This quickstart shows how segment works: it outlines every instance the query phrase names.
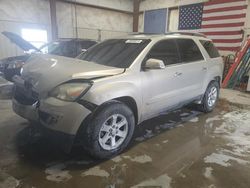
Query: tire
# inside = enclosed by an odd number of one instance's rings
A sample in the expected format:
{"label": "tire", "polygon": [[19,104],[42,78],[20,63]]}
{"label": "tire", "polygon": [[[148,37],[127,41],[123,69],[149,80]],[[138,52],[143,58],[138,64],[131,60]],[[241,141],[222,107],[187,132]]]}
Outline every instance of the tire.
{"label": "tire", "polygon": [[[204,95],[203,96],[202,102],[199,106],[199,110],[206,113],[210,112],[215,108],[217,101],[219,97],[219,89],[220,87],[218,82],[216,81],[211,81],[206,90]],[[216,92],[216,95],[212,95],[210,98],[209,95],[211,95],[211,92]]]}
{"label": "tire", "polygon": [[[83,146],[88,153],[95,158],[102,159],[106,159],[111,157],[121,152],[127,147],[133,136],[135,124],[135,120],[134,115],[132,111],[129,107],[122,103],[118,101],[112,101],[108,102],[100,107],[93,115],[88,122],[84,132],[82,131],[80,137],[84,139]],[[121,126],[120,129],[116,127]],[[120,125],[124,124],[124,126]]]}

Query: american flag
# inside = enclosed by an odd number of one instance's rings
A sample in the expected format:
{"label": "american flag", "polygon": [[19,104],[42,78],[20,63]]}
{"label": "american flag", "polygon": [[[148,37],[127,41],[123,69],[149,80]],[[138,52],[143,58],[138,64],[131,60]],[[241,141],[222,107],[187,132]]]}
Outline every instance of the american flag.
{"label": "american flag", "polygon": [[208,38],[212,39],[216,47],[221,51],[237,51],[241,45],[243,38],[243,30],[246,18],[247,4],[247,0],[213,0],[208,2],[188,5],[180,6],[179,13],[179,25],[178,29],[188,31],[199,32],[205,34]]}

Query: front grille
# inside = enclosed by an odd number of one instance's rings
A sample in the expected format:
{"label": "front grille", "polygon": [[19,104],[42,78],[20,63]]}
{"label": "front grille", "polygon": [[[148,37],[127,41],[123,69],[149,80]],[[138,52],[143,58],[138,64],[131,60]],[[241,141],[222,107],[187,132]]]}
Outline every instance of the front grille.
{"label": "front grille", "polygon": [[35,92],[31,90],[26,90],[20,87],[16,86],[15,89],[14,95],[14,99],[16,99],[20,104],[27,105],[32,105],[38,101],[38,93]]}

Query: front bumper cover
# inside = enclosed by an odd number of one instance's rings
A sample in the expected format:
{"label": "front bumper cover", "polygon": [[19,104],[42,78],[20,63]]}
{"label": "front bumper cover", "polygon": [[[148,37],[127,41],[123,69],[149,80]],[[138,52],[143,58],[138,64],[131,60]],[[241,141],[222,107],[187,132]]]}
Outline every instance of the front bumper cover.
{"label": "front bumper cover", "polygon": [[91,113],[91,111],[82,105],[76,102],[67,102],[56,99],[51,97],[43,101],[40,101],[40,105],[38,109],[39,119],[40,123],[46,127],[53,130],[62,132],[67,134],[76,135],[78,130],[80,127],[85,118]]}
{"label": "front bumper cover", "polygon": [[58,135],[63,138],[67,137],[66,141],[67,140],[71,143],[72,138],[76,136],[78,131],[84,120],[91,112],[90,105],[83,104],[76,102],[68,102],[64,101],[51,97],[44,99],[39,99],[39,94],[30,87],[30,83],[17,76],[15,78],[14,76],[15,86],[12,106],[14,111],[20,116],[33,122],[39,122],[42,126],[48,130],[52,130],[50,131],[53,132],[48,134],[53,138],[53,134]]}
{"label": "front bumper cover", "polygon": [[39,126],[39,130],[46,139],[52,142],[58,146],[66,152],[70,152],[75,140],[78,130],[88,115],[92,112],[86,108],[82,105],[78,103],[74,102],[65,102],[54,98],[50,98],[43,101],[39,102],[39,105],[25,105],[18,102],[17,100],[13,99],[13,104],[12,102],[13,109],[17,114],[24,118],[34,122],[38,122]]}
{"label": "front bumper cover", "polygon": [[36,105],[26,105],[20,104],[14,97],[12,100],[12,107],[14,112],[20,116],[30,121],[33,121],[38,122],[39,120],[38,111]]}

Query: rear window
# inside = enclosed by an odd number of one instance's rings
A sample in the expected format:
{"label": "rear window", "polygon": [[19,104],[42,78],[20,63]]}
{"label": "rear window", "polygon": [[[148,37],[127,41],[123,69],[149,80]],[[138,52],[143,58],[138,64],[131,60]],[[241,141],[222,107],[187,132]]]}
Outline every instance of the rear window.
{"label": "rear window", "polygon": [[179,50],[182,62],[185,63],[187,63],[197,61],[204,60],[204,59],[201,53],[199,48],[196,44],[192,39],[176,39]]}
{"label": "rear window", "polygon": [[207,52],[209,54],[210,58],[215,58],[220,57],[220,55],[218,51],[214,45],[211,41],[201,40],[200,41],[200,42],[203,46]]}

